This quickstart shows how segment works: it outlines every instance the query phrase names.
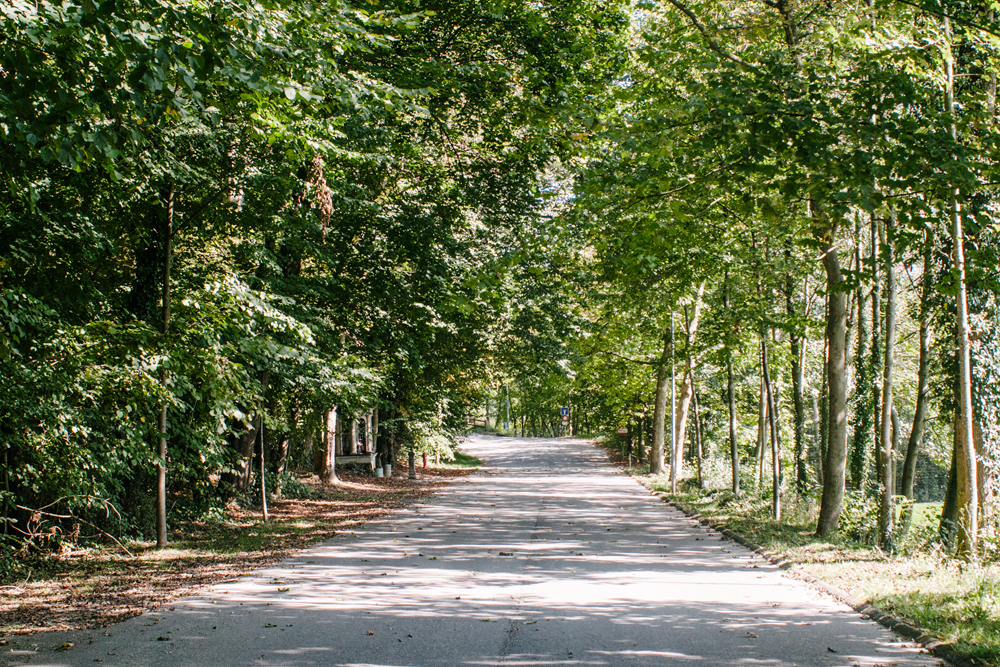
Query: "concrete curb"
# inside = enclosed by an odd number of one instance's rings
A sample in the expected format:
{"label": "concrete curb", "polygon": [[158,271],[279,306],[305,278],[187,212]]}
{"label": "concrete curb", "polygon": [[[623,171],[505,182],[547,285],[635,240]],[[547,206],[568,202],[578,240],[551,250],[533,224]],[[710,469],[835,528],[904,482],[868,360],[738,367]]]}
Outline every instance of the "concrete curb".
{"label": "concrete curb", "polygon": [[865,602],[855,598],[845,591],[817,578],[795,569],[793,564],[782,554],[768,551],[742,535],[732,531],[709,518],[703,516],[670,499],[639,480],[643,485],[667,504],[700,523],[718,532],[726,538],[746,548],[787,572],[790,576],[805,582],[849,606],[864,617],[873,620],[918,645],[936,657],[955,667],[984,667],[985,663],[972,660],[959,655],[951,645],[932,635],[924,629],[912,625]]}

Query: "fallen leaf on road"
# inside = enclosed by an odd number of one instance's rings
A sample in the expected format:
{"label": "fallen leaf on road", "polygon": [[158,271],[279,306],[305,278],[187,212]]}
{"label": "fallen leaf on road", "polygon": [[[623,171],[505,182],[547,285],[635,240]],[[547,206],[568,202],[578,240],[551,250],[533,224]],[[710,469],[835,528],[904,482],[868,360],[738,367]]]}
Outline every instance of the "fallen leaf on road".
{"label": "fallen leaf on road", "polygon": [[372,631],[367,631],[366,635],[374,635],[374,632]]}

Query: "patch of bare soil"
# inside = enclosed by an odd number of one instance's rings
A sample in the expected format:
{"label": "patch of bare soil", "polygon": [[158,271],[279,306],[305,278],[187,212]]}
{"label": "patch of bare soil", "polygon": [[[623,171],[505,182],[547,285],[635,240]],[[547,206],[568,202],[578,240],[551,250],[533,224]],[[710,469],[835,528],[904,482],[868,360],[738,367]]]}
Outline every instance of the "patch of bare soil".
{"label": "patch of bare soil", "polygon": [[217,522],[186,522],[171,526],[170,548],[158,551],[153,543],[129,543],[130,556],[120,550],[68,549],[38,562],[45,574],[30,576],[24,581],[0,587],[0,646],[6,645],[3,636],[108,626],[198,591],[209,585],[227,581],[283,559],[291,553],[344,531],[386,516],[409,503],[423,498],[473,469],[418,468],[418,480],[408,480],[406,465],[395,468],[392,478],[372,478],[340,473],[340,484],[324,488],[315,478],[300,480],[312,487],[315,497],[308,500],[281,499],[269,502],[269,522],[262,522],[260,511],[230,507],[224,520]]}

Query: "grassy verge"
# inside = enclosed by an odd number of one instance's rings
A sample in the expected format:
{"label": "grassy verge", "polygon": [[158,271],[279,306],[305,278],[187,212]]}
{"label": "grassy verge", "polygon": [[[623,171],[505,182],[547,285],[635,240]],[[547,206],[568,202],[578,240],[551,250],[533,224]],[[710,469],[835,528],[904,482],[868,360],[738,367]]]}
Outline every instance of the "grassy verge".
{"label": "grassy verge", "polygon": [[[921,629],[951,646],[954,654],[979,665],[1000,665],[1000,564],[968,565],[952,559],[935,539],[940,504],[928,503],[914,505],[912,525],[897,554],[886,554],[861,540],[872,518],[864,509],[848,505],[843,516],[841,534],[821,539],[814,536],[818,506],[815,499],[795,500],[789,496],[784,505],[785,520],[776,523],[770,516],[770,498],[746,494],[739,499],[727,491],[691,491],[671,497],[668,479],[650,476],[646,467],[633,467],[630,472],[649,486],[691,513],[696,513],[775,554],[780,554],[797,570],[842,590],[858,601],[865,602]],[[627,462],[610,450],[617,464],[628,471]]]}
{"label": "grassy verge", "polygon": [[482,466],[482,461],[476,457],[459,451],[456,451],[454,460],[449,462],[442,462],[436,465],[436,467],[444,469],[469,470],[478,468]]}
{"label": "grassy verge", "polygon": [[192,593],[208,585],[225,582],[282,559],[290,553],[382,517],[412,501],[427,496],[454,478],[474,470],[476,459],[461,454],[461,464],[418,469],[418,480],[408,480],[406,464],[397,467],[392,478],[371,478],[341,472],[341,485],[323,488],[314,478],[301,480],[310,488],[309,499],[280,499],[269,502],[270,520],[263,523],[259,511],[232,507],[214,520],[178,522],[171,526],[169,549],[157,550],[152,542],[130,541],[123,543],[130,553],[114,548],[66,548],[60,553],[34,557],[26,564],[30,574],[15,581],[0,581],[0,646],[7,646],[7,636],[107,626]]}

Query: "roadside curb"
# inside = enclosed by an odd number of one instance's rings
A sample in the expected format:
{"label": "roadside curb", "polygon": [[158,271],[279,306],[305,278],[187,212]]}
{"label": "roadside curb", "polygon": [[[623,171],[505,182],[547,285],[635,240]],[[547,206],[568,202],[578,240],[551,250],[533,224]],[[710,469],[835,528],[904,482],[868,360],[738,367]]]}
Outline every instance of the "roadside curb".
{"label": "roadside curb", "polygon": [[764,558],[796,579],[803,581],[842,602],[848,605],[863,617],[872,620],[921,646],[924,650],[954,667],[984,667],[984,664],[959,655],[951,645],[929,634],[926,630],[910,624],[867,603],[859,600],[843,590],[797,569],[783,554],[769,551],[740,534],[729,529],[709,518],[705,517],[674,501],[639,480],[652,493],[660,497],[662,501],[703,525],[718,532],[727,539],[741,545],[755,554]]}

